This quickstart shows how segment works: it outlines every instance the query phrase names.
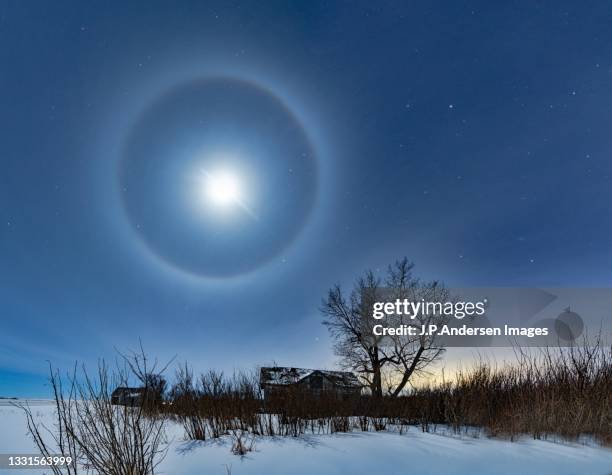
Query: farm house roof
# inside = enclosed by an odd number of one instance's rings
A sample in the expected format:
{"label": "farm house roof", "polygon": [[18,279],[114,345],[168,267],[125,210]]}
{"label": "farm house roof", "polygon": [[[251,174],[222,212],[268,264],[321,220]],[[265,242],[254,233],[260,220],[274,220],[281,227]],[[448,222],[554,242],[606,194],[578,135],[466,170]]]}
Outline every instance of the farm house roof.
{"label": "farm house roof", "polygon": [[334,383],[335,385],[347,387],[362,387],[357,378],[352,372],[332,371],[286,367],[262,367],[260,373],[260,386],[269,385],[285,386],[298,383],[299,382],[315,373],[319,373]]}

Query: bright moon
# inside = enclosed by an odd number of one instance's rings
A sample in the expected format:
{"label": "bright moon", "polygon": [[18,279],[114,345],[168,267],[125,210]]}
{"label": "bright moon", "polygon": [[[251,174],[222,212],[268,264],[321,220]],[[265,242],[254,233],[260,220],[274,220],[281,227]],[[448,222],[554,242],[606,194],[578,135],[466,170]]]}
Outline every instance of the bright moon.
{"label": "bright moon", "polygon": [[211,203],[221,206],[226,206],[240,203],[241,196],[240,189],[240,183],[237,177],[232,173],[225,171],[220,171],[206,174],[205,189],[206,196]]}

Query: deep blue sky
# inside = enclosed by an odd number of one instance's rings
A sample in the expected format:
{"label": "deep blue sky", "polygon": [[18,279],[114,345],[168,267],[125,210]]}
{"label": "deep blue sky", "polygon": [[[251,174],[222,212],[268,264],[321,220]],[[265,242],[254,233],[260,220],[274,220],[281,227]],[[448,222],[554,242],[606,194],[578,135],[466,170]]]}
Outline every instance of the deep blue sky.
{"label": "deep blue sky", "polygon": [[[403,254],[416,262],[418,274],[457,285],[611,285],[612,255],[610,249],[612,186],[612,8],[608,2],[354,2],[30,2],[0,1],[0,395],[44,395],[45,360],[63,367],[76,359],[89,361],[135,345],[140,337],[152,353],[228,370],[273,362],[306,367],[333,365],[334,358],[317,310],[326,289],[337,281],[348,286],[365,267],[380,268]],[[284,184],[297,191],[262,186],[270,203],[290,203],[254,237],[244,234],[245,244],[286,232],[286,220],[306,193],[316,193],[315,202],[302,227],[263,265],[247,275],[217,281],[190,275],[156,256],[125,217],[116,176],[126,140],[143,111],[180,84],[218,76],[231,77],[261,86],[283,102],[311,140],[317,159],[318,186],[301,178]],[[170,190],[148,184],[140,199],[152,198],[147,217],[155,225],[156,204],[179,199]],[[159,222],[165,242],[177,243],[189,236]],[[263,139],[297,147],[291,130]],[[234,131],[231,146],[249,150],[254,144]],[[183,151],[188,148],[179,135],[171,145]],[[184,246],[183,259],[200,250]],[[224,252],[214,251],[216,270]],[[227,261],[235,266],[235,245]]]}

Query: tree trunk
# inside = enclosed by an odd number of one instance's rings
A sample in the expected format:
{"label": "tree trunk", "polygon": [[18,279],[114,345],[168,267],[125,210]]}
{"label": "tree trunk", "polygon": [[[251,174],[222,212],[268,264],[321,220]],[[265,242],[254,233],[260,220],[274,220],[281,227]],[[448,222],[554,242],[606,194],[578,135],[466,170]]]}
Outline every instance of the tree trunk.
{"label": "tree trunk", "polygon": [[412,375],[418,364],[425,349],[423,346],[420,346],[416,354],[411,363],[410,367],[406,368],[401,381],[395,389],[391,397],[397,397],[402,391]]}
{"label": "tree trunk", "polygon": [[382,387],[381,368],[380,361],[378,355],[378,349],[376,346],[373,351],[374,351],[372,362],[373,375],[372,382],[372,395],[378,398],[382,398]]}

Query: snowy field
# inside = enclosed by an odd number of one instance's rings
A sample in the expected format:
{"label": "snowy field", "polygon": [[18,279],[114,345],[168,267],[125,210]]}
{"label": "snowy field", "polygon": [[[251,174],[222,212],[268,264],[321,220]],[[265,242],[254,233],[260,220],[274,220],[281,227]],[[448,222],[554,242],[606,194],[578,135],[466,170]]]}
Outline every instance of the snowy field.
{"label": "snowy field", "polygon": [[[356,432],[344,434],[307,436],[299,438],[260,438],[256,440],[254,451],[242,458],[231,453],[231,441],[227,439],[205,443],[184,441],[180,426],[171,426],[168,431],[171,440],[167,456],[159,468],[159,473],[174,475],[228,475],[353,475],[365,474],[406,475],[612,475],[612,450],[575,444],[564,444],[526,439],[515,443],[488,438],[456,437],[423,433],[415,427],[402,435],[395,433],[368,433]],[[0,453],[35,453],[35,447],[28,437],[22,411],[0,400]],[[52,425],[53,405],[43,401],[32,401],[31,406],[39,419]],[[1,475],[45,473],[41,470],[0,470]]]}

